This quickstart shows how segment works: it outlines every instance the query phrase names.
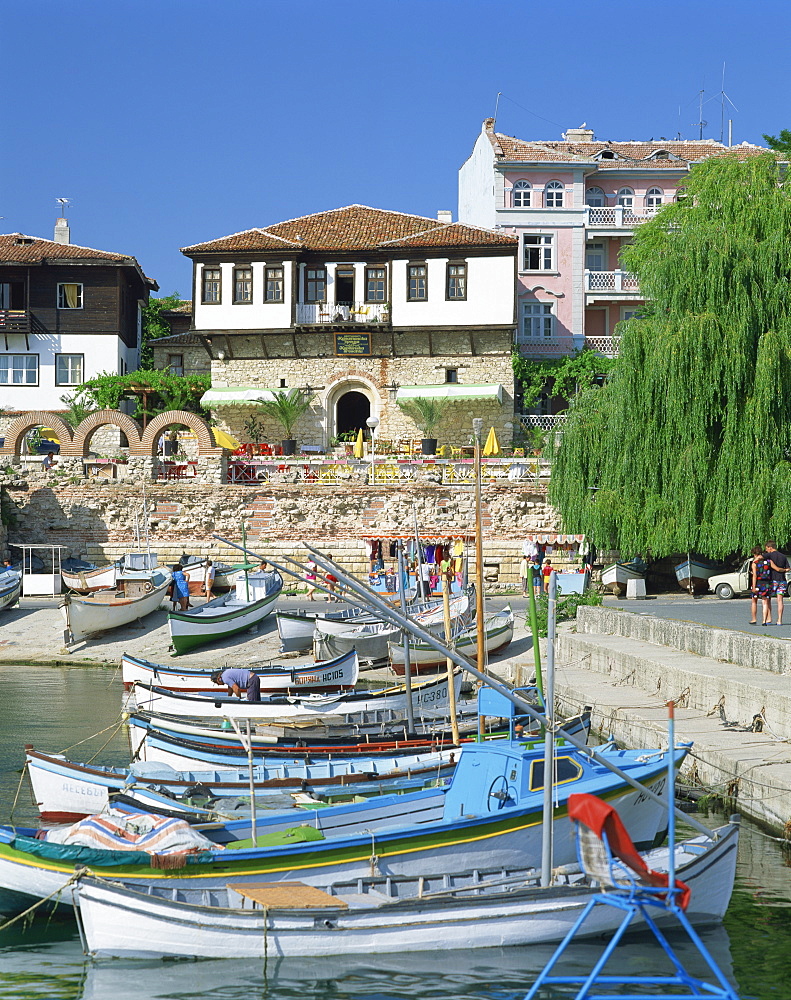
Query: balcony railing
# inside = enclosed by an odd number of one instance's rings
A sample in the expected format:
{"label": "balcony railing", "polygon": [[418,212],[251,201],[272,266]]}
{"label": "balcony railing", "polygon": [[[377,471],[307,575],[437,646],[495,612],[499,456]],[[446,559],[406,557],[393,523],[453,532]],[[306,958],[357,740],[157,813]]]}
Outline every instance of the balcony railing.
{"label": "balcony railing", "polygon": [[611,271],[585,270],[585,291],[590,292],[620,294],[639,295],[640,290],[638,276],[630,272],[619,270]]}
{"label": "balcony railing", "polygon": [[351,325],[388,325],[390,321],[390,309],[388,303],[373,303],[358,302],[354,303],[297,303],[297,326],[340,326],[347,327]]}
{"label": "balcony railing", "polygon": [[0,333],[19,333],[23,334],[38,333],[46,333],[46,329],[29,310],[19,309],[0,309]]}
{"label": "balcony railing", "polygon": [[560,414],[554,415],[546,414],[521,414],[518,418],[521,428],[527,430],[538,428],[544,431],[548,431],[562,428],[566,420],[566,414]]}
{"label": "balcony railing", "polygon": [[619,352],[620,337],[596,336],[591,337],[585,336],[585,348],[596,351],[604,356],[611,358],[617,357]]}
{"label": "balcony railing", "polygon": [[603,207],[586,206],[584,224],[588,228],[616,228],[631,229],[653,217],[657,213],[657,208],[637,208],[619,206]]}

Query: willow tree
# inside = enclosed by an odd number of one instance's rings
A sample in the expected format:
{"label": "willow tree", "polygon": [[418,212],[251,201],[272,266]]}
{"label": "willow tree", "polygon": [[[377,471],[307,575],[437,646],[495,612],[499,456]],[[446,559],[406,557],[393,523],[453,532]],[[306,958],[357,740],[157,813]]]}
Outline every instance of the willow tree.
{"label": "willow tree", "polygon": [[641,289],[650,303],[643,317],[620,324],[621,353],[605,387],[582,392],[571,408],[549,491],[568,532],[585,532],[598,546],[618,548],[623,554],[648,553],[656,557],[690,551],[716,557],[746,550],[772,536],[784,545],[791,539],[791,195],[774,155],[765,154],[742,160],[728,155],[699,164],[690,173],[680,202],[667,206],[636,231],[633,244],[622,255],[623,264],[639,276]]}

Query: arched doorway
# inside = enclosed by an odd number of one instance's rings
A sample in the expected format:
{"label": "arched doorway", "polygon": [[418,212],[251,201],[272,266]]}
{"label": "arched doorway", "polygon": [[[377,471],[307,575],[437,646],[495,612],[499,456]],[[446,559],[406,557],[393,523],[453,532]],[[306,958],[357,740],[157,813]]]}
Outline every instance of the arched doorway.
{"label": "arched doorway", "polygon": [[366,421],[371,413],[371,406],[368,397],[361,392],[352,390],[346,392],[338,398],[336,406],[336,437],[351,431],[356,432],[361,428],[366,429]]}

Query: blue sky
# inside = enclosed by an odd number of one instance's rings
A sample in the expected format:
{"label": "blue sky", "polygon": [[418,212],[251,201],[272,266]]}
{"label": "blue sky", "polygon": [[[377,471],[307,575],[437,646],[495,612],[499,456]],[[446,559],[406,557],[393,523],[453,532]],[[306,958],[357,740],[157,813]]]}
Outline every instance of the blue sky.
{"label": "blue sky", "polygon": [[0,181],[0,231],[51,237],[60,195],[71,198],[72,242],[135,255],[165,293],[190,294],[191,264],[177,248],[229,233],[355,202],[432,216],[441,208],[456,208],[457,171],[501,91],[497,129],[527,139],[558,139],[562,130],[586,122],[601,139],[697,138],[698,92],[705,88],[705,138],[720,138],[722,67],[726,64],[725,90],[734,103],[734,141],[761,142],[761,134],[791,127],[785,45],[791,26],[791,3],[765,0],[751,7],[731,1],[659,3],[510,0],[336,0],[332,3],[261,0],[27,0],[0,4],[5,95]]}

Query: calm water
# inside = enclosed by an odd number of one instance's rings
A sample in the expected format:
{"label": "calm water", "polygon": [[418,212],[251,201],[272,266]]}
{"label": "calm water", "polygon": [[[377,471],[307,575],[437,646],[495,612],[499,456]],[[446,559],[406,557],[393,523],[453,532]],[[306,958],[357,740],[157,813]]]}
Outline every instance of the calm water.
{"label": "calm water", "polygon": [[[26,929],[14,928],[0,934],[0,1000],[55,998],[62,1000],[104,1000],[207,997],[216,1000],[346,1000],[443,1000],[456,997],[474,1000],[517,1000],[525,995],[535,973],[551,954],[552,948],[518,948],[461,952],[443,952],[347,959],[274,960],[264,969],[260,962],[87,962],[71,925],[39,920]],[[109,669],[0,667],[0,821],[7,823],[19,784],[23,745],[28,742],[45,751],[64,752],[75,760],[87,760],[95,754],[104,763],[123,763],[129,757],[125,732],[111,729],[82,746],[73,745],[119,720],[121,692],[120,677]],[[791,855],[747,824],[743,824],[737,889],[724,927],[706,932],[705,942],[743,996],[769,1000],[791,1000]],[[622,950],[619,963],[634,972],[665,968],[635,940]],[[15,822],[35,824],[36,814],[27,785],[23,783],[14,812]],[[582,944],[572,956],[572,966],[582,971],[599,952],[598,944]],[[712,826],[722,818],[711,816]]]}

